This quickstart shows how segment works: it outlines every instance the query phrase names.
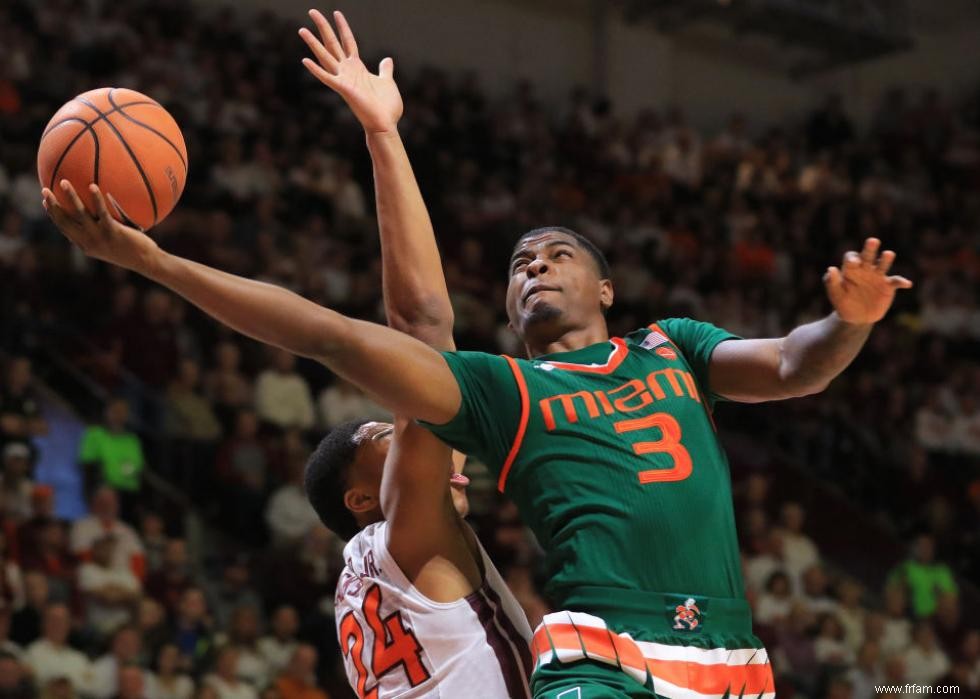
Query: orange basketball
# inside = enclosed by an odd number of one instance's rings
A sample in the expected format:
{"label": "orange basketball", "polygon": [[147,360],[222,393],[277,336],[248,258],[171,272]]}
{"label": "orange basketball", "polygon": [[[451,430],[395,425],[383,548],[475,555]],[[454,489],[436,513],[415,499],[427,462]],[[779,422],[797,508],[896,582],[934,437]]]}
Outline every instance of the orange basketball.
{"label": "orange basketball", "polygon": [[188,165],[186,149],[182,133],[172,116],[157,102],[139,92],[122,88],[101,88],[80,94],[60,108],[48,123],[41,138],[38,154],[38,174],[42,186],[50,188],[62,206],[70,205],[58,183],[64,178],[70,181],[90,211],[96,211],[88,186],[93,182],[99,186],[114,217],[123,222],[131,222],[146,231],[164,219],[175,206],[184,188]]}

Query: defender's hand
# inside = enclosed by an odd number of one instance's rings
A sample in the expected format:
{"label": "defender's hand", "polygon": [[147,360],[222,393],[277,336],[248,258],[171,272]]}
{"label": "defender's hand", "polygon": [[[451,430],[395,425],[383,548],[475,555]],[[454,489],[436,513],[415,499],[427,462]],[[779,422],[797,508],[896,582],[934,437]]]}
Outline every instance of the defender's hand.
{"label": "defender's hand", "polygon": [[337,10],[333,14],[340,36],[340,41],[327,19],[318,10],[310,10],[309,14],[317,28],[320,36],[319,40],[306,28],[299,29],[299,34],[309,47],[316,59],[305,58],[302,63],[317,79],[337,92],[345,100],[367,133],[381,133],[395,130],[403,110],[402,98],[393,77],[394,64],[392,58],[386,58],[381,61],[377,75],[371,73],[360,59],[355,38],[343,14]]}
{"label": "defender's hand", "polygon": [[850,251],[845,254],[841,268],[829,267],[823,278],[829,298],[840,318],[848,323],[861,324],[874,323],[881,319],[891,306],[898,289],[910,289],[913,283],[905,277],[886,275],[897,256],[892,250],[885,250],[879,257],[880,239],[868,238],[861,253]]}
{"label": "defender's hand", "polygon": [[113,218],[97,185],[91,184],[89,188],[95,202],[97,211],[94,215],[89,212],[68,180],[61,180],[60,186],[71,202],[70,208],[62,208],[51,190],[46,188],[42,190],[43,204],[50,217],[61,232],[87,255],[134,271],[145,272],[159,249],[155,242],[140,230],[126,226]]}

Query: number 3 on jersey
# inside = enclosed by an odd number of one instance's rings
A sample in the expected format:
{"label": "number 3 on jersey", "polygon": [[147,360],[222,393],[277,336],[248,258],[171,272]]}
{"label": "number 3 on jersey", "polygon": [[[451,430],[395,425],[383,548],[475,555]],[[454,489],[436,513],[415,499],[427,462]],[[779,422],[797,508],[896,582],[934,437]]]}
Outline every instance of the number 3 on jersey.
{"label": "number 3 on jersey", "polygon": [[641,471],[637,474],[641,484],[660,482],[672,482],[684,480],[691,475],[693,464],[690,454],[681,443],[681,426],[671,414],[661,412],[634,419],[622,420],[613,424],[618,434],[653,428],[658,428],[662,436],[658,441],[641,441],[633,443],[633,451],[638,455],[657,453],[665,453],[672,457],[675,466],[668,469],[653,469]]}
{"label": "number 3 on jersey", "polygon": [[[430,674],[423,664],[421,658],[423,651],[415,636],[405,625],[400,612],[394,612],[382,620],[379,612],[382,600],[381,587],[374,585],[365,593],[362,611],[364,618],[374,635],[374,641],[369,654],[368,663],[375,677],[379,678],[401,666],[413,688],[429,679]],[[339,628],[342,651],[345,657],[350,656],[357,674],[357,694],[362,699],[378,699],[378,686],[367,690],[368,672],[364,657],[365,640],[363,627],[352,611],[348,612],[342,620]]]}

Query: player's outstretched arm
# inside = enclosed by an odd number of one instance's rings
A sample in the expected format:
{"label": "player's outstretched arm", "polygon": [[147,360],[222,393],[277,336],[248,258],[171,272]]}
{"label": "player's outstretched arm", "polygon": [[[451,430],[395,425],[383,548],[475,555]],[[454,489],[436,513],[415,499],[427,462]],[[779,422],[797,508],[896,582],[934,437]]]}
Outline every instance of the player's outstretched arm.
{"label": "player's outstretched arm", "polygon": [[238,332],[302,356],[316,359],[370,394],[378,402],[393,412],[439,424],[447,422],[455,416],[462,401],[458,385],[441,354],[423,343],[393,329],[343,316],[279,287],[229,274],[164,252],[147,236],[112,219],[97,185],[89,186],[97,206],[97,215],[89,214],[69,182],[63,180],[61,185],[72,203],[72,209],[61,209],[51,190],[43,190],[44,206],[61,232],[90,256],[127,268],[163,285]]}
{"label": "player's outstretched arm", "polygon": [[824,319],[798,327],[783,338],[769,339],[732,340],[720,343],[713,352],[709,366],[712,391],[733,400],[755,402],[798,397],[820,392],[854,360],[870,334],[873,325],[887,313],[898,290],[911,288],[912,282],[903,277],[888,274],[896,256],[893,251],[886,250],[879,255],[880,241],[869,237],[860,253],[851,250],[845,254],[841,268],[829,267],[824,277],[828,296],[835,310]]}
{"label": "player's outstretched arm", "polygon": [[397,127],[404,106],[393,76],[394,65],[391,57],[382,60],[377,74],[371,73],[361,60],[354,35],[342,12],[335,12],[336,34],[324,14],[312,9],[309,14],[317,29],[319,38],[306,28],[300,29],[299,34],[309,47],[315,59],[305,58],[303,64],[316,78],[339,94],[346,102],[364,128],[374,168],[377,212],[381,235],[384,301],[390,325],[441,349],[452,349],[453,313],[430,218]]}

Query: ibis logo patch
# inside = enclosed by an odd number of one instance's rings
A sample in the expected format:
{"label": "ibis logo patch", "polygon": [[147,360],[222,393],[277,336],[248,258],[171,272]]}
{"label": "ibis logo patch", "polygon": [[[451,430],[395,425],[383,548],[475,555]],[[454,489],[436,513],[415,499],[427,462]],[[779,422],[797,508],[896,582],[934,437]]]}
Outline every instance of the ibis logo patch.
{"label": "ibis logo patch", "polygon": [[703,626],[704,603],[698,603],[692,596],[682,600],[682,598],[677,598],[678,604],[669,604],[667,612],[672,621],[671,625],[674,630],[686,632],[699,632]]}
{"label": "ibis logo patch", "polygon": [[672,348],[665,346],[661,346],[655,349],[655,353],[661,357],[669,360],[673,360],[677,358],[677,354]]}

